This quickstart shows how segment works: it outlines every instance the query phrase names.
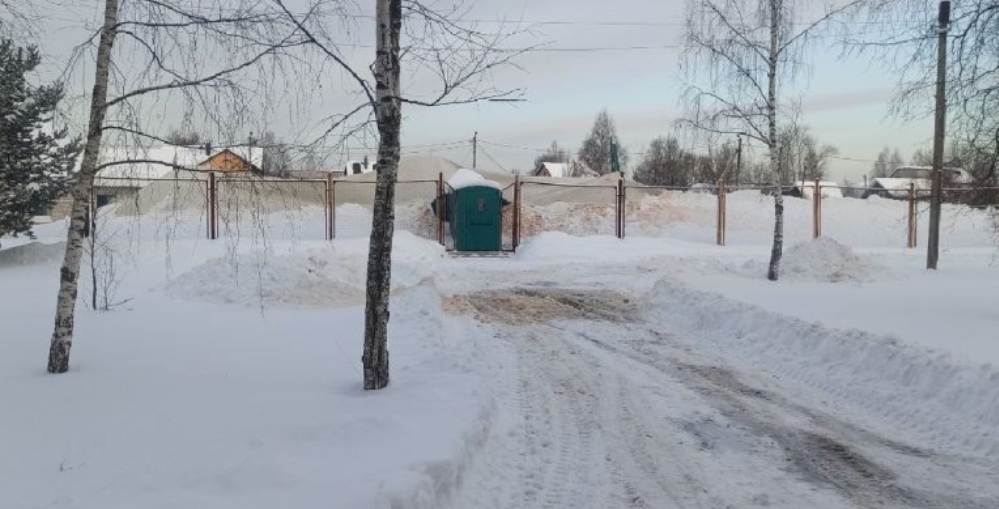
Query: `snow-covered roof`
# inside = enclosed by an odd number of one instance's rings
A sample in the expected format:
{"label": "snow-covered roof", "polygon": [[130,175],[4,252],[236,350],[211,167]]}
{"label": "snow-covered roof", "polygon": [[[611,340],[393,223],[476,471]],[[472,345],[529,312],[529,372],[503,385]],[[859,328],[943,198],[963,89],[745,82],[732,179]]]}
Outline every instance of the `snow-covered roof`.
{"label": "snow-covered roof", "polygon": [[[102,149],[97,165],[120,162],[99,170],[95,184],[104,187],[144,187],[154,179],[172,177],[175,169],[197,171],[203,169],[203,164],[212,157],[227,150],[260,169],[263,163],[263,148],[259,147],[243,146],[218,148],[207,154],[204,147],[168,146],[144,148],[140,147],[107,147]],[[81,162],[78,159],[76,170]]]}
{"label": "snow-covered roof", "polygon": [[[214,155],[225,150],[228,150],[246,161],[258,169],[263,167],[264,151],[263,147],[249,146],[236,146],[232,147],[219,148],[211,154]],[[206,160],[211,156],[207,156],[202,159]]]}
{"label": "snow-covered roof", "polygon": [[[843,195],[841,188],[841,184],[833,181],[819,181],[822,197],[842,197]],[[814,195],[815,187],[815,181],[807,181],[803,183],[799,181],[794,184],[794,187],[800,190],[803,197],[809,198]]]}
{"label": "snow-covered roof", "polygon": [[448,185],[455,190],[461,189],[467,187],[478,186],[491,187],[502,191],[502,186],[498,183],[494,181],[485,179],[481,174],[469,169],[459,168],[447,181]]}
{"label": "snow-covered roof", "polygon": [[887,177],[883,177],[879,178],[875,178],[872,185],[883,188],[887,190],[907,191],[911,183],[914,184],[917,191],[923,190],[927,190],[931,188],[931,179],[925,179],[895,178]]}
{"label": "snow-covered roof", "polygon": [[175,167],[197,170],[200,162],[207,158],[204,149],[175,146],[165,146],[153,148],[123,147],[108,147],[102,150],[98,160],[98,165],[119,162],[123,162],[99,169],[95,185],[105,187],[143,187],[150,183],[150,179],[165,178],[171,176]]}
{"label": "snow-covered roof", "polygon": [[541,174],[542,170],[547,170],[548,175],[553,178],[563,178],[569,176],[570,172],[570,165],[566,163],[542,162],[535,170],[535,175]]}

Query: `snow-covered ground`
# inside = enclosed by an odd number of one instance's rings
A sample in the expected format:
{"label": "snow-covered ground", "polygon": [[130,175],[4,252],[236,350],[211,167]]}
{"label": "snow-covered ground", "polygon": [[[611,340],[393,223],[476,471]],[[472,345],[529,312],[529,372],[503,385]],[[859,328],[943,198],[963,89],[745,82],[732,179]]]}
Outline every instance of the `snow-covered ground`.
{"label": "snow-covered ground", "polygon": [[[940,271],[924,271],[924,251],[904,249],[904,204],[887,200],[826,200],[824,238],[810,240],[809,202],[790,199],[784,278],[776,284],[764,280],[772,204],[748,192],[730,196],[729,247],[714,246],[712,196],[670,195],[630,211],[629,239],[548,232],[532,238],[510,259],[451,258],[428,239],[422,212],[404,203],[397,234],[391,331],[392,384],[383,392],[363,393],[359,374],[367,211],[353,204],[338,208],[338,241],[322,242],[322,209],[308,209],[227,223],[220,241],[204,241],[204,223],[196,212],[101,218],[116,260],[116,309],[105,313],[80,305],[70,374],[51,377],[43,371],[61,252],[62,223],[38,228],[39,243],[3,238],[0,264],[0,508],[347,507],[351,508],[876,507],[999,508],[999,425],[999,311],[990,298],[999,283],[993,216],[987,211],[948,210]],[[584,228],[593,222],[565,217],[551,222]]]}

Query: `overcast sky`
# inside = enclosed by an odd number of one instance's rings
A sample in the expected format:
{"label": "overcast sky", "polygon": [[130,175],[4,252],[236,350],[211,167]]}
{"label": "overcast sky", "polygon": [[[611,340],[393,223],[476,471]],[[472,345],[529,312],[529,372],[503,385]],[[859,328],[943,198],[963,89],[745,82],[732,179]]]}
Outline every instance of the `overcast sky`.
{"label": "overcast sky", "polygon": [[[636,164],[652,138],[670,133],[683,110],[679,100],[682,88],[678,60],[684,17],[684,2],[635,0],[478,0],[468,18],[479,20],[482,30],[499,27],[490,20],[518,20],[532,32],[508,43],[515,46],[541,45],[540,49],[517,59],[518,66],[501,69],[491,77],[496,87],[524,89],[522,103],[490,103],[442,108],[404,108],[403,151],[440,154],[464,165],[471,165],[471,144],[473,132],[478,131],[480,140],[479,167],[528,170],[537,154],[553,141],[574,150],[579,148],[597,113],[605,107],[614,119],[623,144]],[[820,141],[838,147],[841,158],[831,161],[831,176],[837,180],[847,177],[855,180],[868,171],[879,150],[886,145],[899,148],[905,157],[929,142],[932,132],[931,120],[905,123],[889,118],[887,106],[896,85],[890,66],[864,58],[843,59],[833,37],[814,39],[808,59],[812,64],[793,86],[783,87],[784,100],[801,99],[804,121]],[[97,1],[87,1],[52,3],[41,46],[53,57],[50,71],[61,66],[71,47],[84,38],[83,25],[97,26],[100,13]],[[320,118],[346,106],[341,88],[346,82],[334,74],[309,108],[273,106],[266,126],[281,138],[293,138],[321,128]],[[373,31],[362,18],[357,30],[344,37],[362,47],[346,50],[351,60],[365,70],[372,57]],[[357,12],[373,12],[374,1],[359,2]],[[70,84],[86,91],[85,75]],[[750,148],[758,158],[764,155],[762,148]],[[163,126],[178,121],[164,117]],[[354,150],[350,156],[361,156],[363,151]]]}

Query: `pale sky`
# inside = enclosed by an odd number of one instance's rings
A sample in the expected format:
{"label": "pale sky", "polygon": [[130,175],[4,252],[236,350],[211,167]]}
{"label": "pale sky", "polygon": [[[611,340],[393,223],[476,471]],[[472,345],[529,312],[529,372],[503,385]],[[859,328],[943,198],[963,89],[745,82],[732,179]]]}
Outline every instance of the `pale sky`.
{"label": "pale sky", "polygon": [[[544,51],[530,52],[516,61],[519,68],[502,68],[490,77],[497,87],[524,89],[524,103],[489,103],[441,108],[404,107],[403,152],[438,154],[470,167],[472,145],[455,142],[469,141],[476,130],[480,138],[479,167],[528,170],[538,152],[554,141],[575,151],[587,134],[597,113],[605,107],[615,120],[620,138],[633,166],[653,138],[671,133],[675,120],[684,113],[679,99],[682,88],[678,60],[684,17],[684,2],[635,0],[478,0],[468,18],[482,21],[478,26],[486,31],[500,26],[491,20],[521,20],[532,32],[508,43],[515,46],[543,45]],[[801,99],[803,114],[801,119],[821,142],[838,147],[841,158],[831,161],[831,178],[859,180],[883,146],[898,147],[905,157],[929,142],[933,130],[930,118],[908,123],[889,119],[887,106],[896,85],[890,66],[864,57],[842,58],[834,37],[813,40],[809,68],[792,87],[783,87],[783,100]],[[285,140],[320,130],[322,117],[348,107],[342,88],[350,83],[334,72],[324,87],[315,89],[315,98],[294,98],[297,106],[283,104],[288,98],[275,99],[269,104],[267,127]],[[83,24],[96,28],[100,13],[98,2],[53,2],[40,44],[49,56],[48,74],[63,67],[70,48],[84,38]],[[350,61],[364,71],[373,58],[373,21],[360,18],[356,32],[345,34],[345,40],[363,47],[343,49]],[[89,89],[85,70],[69,82],[74,94]],[[168,110],[159,121],[162,126],[180,125]],[[359,2],[357,12],[373,12],[373,1]],[[363,150],[352,150],[351,157],[362,156]]]}

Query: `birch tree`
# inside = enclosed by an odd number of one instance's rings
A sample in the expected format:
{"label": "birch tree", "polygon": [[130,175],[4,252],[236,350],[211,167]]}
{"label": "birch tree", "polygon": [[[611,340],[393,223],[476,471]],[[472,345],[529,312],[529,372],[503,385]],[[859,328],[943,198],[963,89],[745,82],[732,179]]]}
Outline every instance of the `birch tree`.
{"label": "birch tree", "polygon": [[[330,30],[331,21],[324,13],[342,14],[337,0],[317,0],[301,12],[295,12],[282,0],[275,0],[290,21],[296,25],[322,56],[342,71],[356,86],[356,92],[363,98],[356,106],[331,114],[324,136],[338,135],[341,142],[375,124],[378,137],[378,169],[367,267],[364,346],[362,359],[364,390],[378,390],[389,384],[388,334],[392,251],[394,227],[395,188],[400,154],[403,105],[431,107],[514,100],[520,91],[497,89],[486,80],[493,69],[507,64],[529,48],[502,49],[502,45],[519,32],[502,26],[494,31],[487,31],[458,21],[469,13],[466,5],[454,4],[442,11],[416,0],[376,0],[376,41],[375,60],[372,66],[373,84],[345,57],[339,46],[338,35]],[[414,89],[403,90],[400,83],[401,70],[408,63],[434,84],[422,95]],[[400,39],[405,34],[409,40],[404,54],[401,50]]]}
{"label": "birch tree", "polygon": [[763,144],[768,151],[769,173],[772,178],[775,216],[773,240],[767,278],[772,281],[778,280],[782,254],[784,209],[780,176],[778,126],[781,119],[781,86],[792,80],[802,65],[803,50],[813,32],[836,15],[852,9],[859,1],[850,2],[835,8],[830,8],[808,19],[808,2],[791,0],[688,0],[682,64],[687,82],[684,98],[689,112],[680,124],[716,135],[744,135]]}
{"label": "birch tree", "polygon": [[[83,61],[97,38],[92,91],[89,98],[83,154],[72,192],[73,201],[57,300],[47,368],[50,373],[62,373],[68,371],[73,340],[79,276],[91,194],[97,172],[107,165],[140,161],[141,154],[131,161],[100,162],[101,150],[108,136],[118,136],[120,141],[131,141],[138,145],[152,141],[165,142],[166,133],[157,133],[155,119],[144,118],[142,111],[154,104],[200,104],[206,121],[215,120],[217,126],[238,124],[239,116],[221,113],[227,100],[230,106],[242,102],[254,92],[235,80],[266,59],[277,56],[301,43],[297,29],[275,23],[276,13],[261,12],[252,2],[225,2],[138,0],[126,3],[121,0],[104,0],[102,26],[96,34],[78,47],[71,64]],[[143,161],[154,164],[164,164],[159,161]]]}

